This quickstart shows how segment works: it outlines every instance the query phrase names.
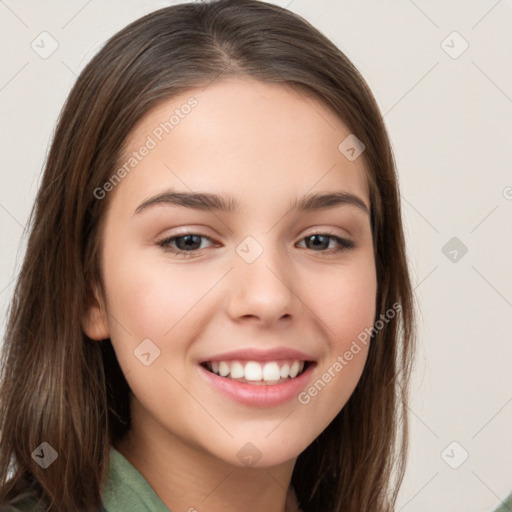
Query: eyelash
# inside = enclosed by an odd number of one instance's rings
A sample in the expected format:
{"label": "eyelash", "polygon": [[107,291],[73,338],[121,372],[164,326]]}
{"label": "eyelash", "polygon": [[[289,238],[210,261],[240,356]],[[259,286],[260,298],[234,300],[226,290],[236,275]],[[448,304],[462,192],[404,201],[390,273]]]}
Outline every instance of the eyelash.
{"label": "eyelash", "polygon": [[[173,249],[169,244],[180,238],[183,238],[187,236],[198,236],[213,242],[213,240],[209,237],[198,233],[186,232],[179,235],[175,235],[171,237],[167,237],[156,242],[156,245],[162,247],[165,252],[170,252],[181,257],[186,258],[194,257],[200,249],[196,249],[189,251],[185,251],[177,249]],[[356,247],[356,244],[352,241],[340,237],[328,232],[320,232],[316,233],[313,233],[303,238],[301,241],[316,236],[325,236],[336,241],[336,242],[340,247],[333,249],[321,251],[313,251],[318,253],[329,255],[327,254],[341,253],[347,251]]]}

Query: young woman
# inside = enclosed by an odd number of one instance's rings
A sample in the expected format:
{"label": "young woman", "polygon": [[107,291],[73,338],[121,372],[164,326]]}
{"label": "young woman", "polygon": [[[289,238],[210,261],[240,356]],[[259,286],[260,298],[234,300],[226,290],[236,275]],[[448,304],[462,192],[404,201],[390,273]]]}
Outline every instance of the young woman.
{"label": "young woman", "polygon": [[14,295],[3,350],[1,392],[0,510],[91,511],[150,511],[381,512],[393,510],[405,467],[408,434],[405,410],[415,335],[413,302],[401,218],[399,192],[391,148],[382,119],[370,89],[344,54],[306,21],[285,9],[255,0],[224,0],[169,6],[137,20],[112,37],[81,73],[60,116],[33,212],[27,250]]}

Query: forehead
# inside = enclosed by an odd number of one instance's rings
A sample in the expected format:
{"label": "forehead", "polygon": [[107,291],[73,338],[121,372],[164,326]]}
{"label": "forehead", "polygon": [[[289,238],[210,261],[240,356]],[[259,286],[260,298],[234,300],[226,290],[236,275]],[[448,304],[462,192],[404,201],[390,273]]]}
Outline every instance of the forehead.
{"label": "forehead", "polygon": [[369,207],[366,170],[363,157],[350,162],[337,147],[351,132],[338,116],[318,99],[285,85],[264,83],[245,77],[224,79],[201,88],[194,88],[162,102],[143,117],[129,134],[118,167],[124,166],[128,172],[113,194],[123,195],[123,201],[131,202],[170,188],[186,191],[208,191],[238,197],[242,204],[270,201],[289,202],[289,198],[320,191],[341,190],[359,195]]}

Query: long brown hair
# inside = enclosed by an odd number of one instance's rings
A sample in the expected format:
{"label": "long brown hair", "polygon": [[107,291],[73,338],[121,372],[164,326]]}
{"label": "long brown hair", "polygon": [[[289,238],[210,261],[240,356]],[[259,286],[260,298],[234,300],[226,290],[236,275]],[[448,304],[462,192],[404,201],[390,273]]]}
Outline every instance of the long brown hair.
{"label": "long brown hair", "polygon": [[[405,469],[408,435],[406,407],[415,340],[415,314],[401,218],[399,190],[392,152],[381,114],[367,84],[347,57],[329,40],[298,15],[277,6],[254,0],[224,0],[181,4],[163,8],[138,19],[113,36],[81,72],[61,112],[30,221],[30,231],[25,256],[9,311],[8,324],[2,350],[0,394],[0,505],[13,504],[23,493],[31,495],[42,511],[97,511],[101,505],[102,484],[107,472],[110,446],[130,429],[129,388],[108,339],[101,342],[90,340],[81,329],[81,319],[93,299],[93,284],[103,291],[99,259],[101,224],[109,199],[98,200],[94,192],[112,176],[130,130],[153,107],[177,94],[227,76],[249,76],[264,82],[292,85],[298,92],[314,95],[328,105],[365,145],[364,157],[370,185],[371,219],[378,282],[376,320],[398,302],[401,306],[399,314],[372,335],[367,361],[359,383],[344,408],[297,460],[291,481],[304,512],[387,512],[393,510]],[[59,454],[55,462],[43,470],[31,454],[45,441]]]}

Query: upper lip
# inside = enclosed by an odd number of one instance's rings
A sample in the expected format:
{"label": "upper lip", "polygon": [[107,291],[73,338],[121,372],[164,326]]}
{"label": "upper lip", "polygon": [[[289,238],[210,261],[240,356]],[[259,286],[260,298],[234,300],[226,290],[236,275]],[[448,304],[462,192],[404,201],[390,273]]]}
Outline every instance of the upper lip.
{"label": "upper lip", "polygon": [[291,348],[283,347],[278,347],[273,349],[249,348],[240,349],[222,353],[203,358],[199,360],[199,364],[211,361],[247,360],[256,361],[274,361],[283,359],[287,359],[303,361],[315,361],[315,358],[309,354]]}

